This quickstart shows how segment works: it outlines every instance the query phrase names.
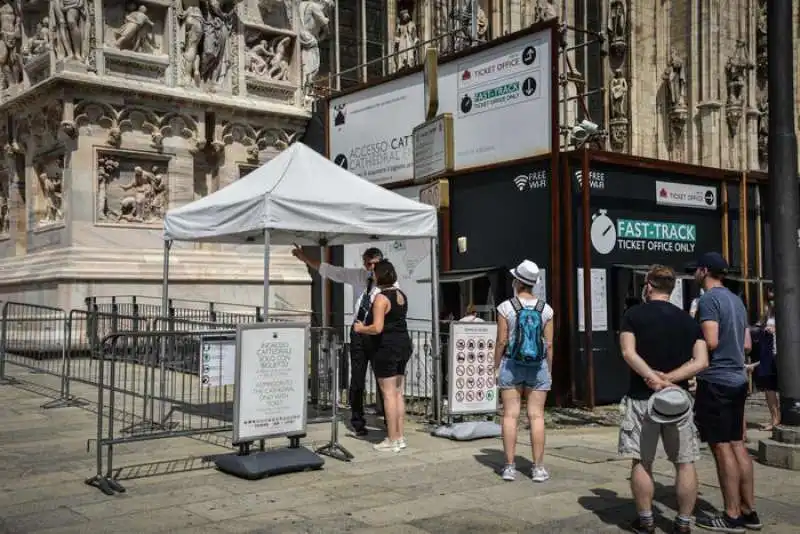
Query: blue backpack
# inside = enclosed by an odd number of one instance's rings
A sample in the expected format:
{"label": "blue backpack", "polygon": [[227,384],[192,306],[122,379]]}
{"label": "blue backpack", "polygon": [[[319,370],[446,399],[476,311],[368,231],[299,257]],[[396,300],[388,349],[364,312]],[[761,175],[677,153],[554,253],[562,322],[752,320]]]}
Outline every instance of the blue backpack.
{"label": "blue backpack", "polygon": [[540,298],[534,307],[523,307],[518,298],[512,298],[511,303],[516,314],[516,324],[514,340],[509,346],[508,353],[517,364],[524,365],[538,365],[545,357],[543,334],[544,323],[543,318],[543,313],[546,303]]}

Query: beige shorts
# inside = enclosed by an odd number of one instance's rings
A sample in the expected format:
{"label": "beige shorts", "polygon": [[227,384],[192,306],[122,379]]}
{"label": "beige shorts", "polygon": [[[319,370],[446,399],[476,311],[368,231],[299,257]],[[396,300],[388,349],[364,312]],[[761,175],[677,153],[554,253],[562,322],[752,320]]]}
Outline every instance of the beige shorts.
{"label": "beige shorts", "polygon": [[696,430],[692,416],[679,423],[664,425],[652,421],[647,414],[647,400],[632,399],[625,397],[622,401],[622,407],[624,411],[621,424],[618,449],[621,456],[650,464],[654,461],[657,453],[659,437],[661,438],[668,459],[673,463],[693,463],[699,459],[699,443]]}

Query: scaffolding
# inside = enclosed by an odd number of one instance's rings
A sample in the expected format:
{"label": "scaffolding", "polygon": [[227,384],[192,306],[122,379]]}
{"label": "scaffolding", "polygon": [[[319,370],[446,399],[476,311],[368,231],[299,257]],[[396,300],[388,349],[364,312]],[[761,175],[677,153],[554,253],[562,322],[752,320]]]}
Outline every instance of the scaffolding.
{"label": "scaffolding", "polygon": [[[377,0],[335,0],[331,18],[332,36],[321,45],[322,68],[310,96],[318,98],[328,98],[340,92],[371,83],[402,70],[403,60],[409,57],[416,58],[412,67],[420,64],[427,48],[435,47],[443,58],[467,48],[479,45],[536,23],[548,15],[538,3],[535,11],[512,11],[512,0],[441,0],[416,3],[423,9],[415,10],[413,21],[421,38],[415,46],[400,49],[396,45],[396,20],[399,13],[413,2],[384,2]],[[605,149],[607,137],[605,126],[608,118],[605,87],[607,47],[603,6],[592,0],[579,0],[574,3],[569,13],[565,3],[558,18],[563,21],[559,27],[559,81],[559,129],[561,133],[559,150],[569,150],[579,147],[571,137],[572,129],[584,120],[596,124],[598,128],[588,141],[596,148]],[[522,6],[534,3],[521,2]]]}

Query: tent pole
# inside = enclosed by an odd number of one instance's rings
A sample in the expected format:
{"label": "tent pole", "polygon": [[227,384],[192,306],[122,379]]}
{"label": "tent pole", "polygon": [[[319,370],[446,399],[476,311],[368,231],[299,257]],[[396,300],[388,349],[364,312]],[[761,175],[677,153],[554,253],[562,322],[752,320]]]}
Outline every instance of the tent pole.
{"label": "tent pole", "polygon": [[169,266],[170,252],[172,244],[172,240],[164,240],[163,263],[162,288],[162,313],[167,313],[169,305]]}
{"label": "tent pole", "polygon": [[263,322],[268,322],[269,312],[269,300],[270,278],[270,235],[268,230],[264,230],[264,270],[263,274],[264,278],[263,287],[263,307],[262,318]]}
{"label": "tent pole", "polygon": [[430,239],[431,277],[432,294],[431,309],[432,331],[431,348],[432,360],[434,372],[434,420],[437,424],[442,422],[442,361],[440,351],[439,298],[439,279],[438,256],[438,238],[434,237]]}

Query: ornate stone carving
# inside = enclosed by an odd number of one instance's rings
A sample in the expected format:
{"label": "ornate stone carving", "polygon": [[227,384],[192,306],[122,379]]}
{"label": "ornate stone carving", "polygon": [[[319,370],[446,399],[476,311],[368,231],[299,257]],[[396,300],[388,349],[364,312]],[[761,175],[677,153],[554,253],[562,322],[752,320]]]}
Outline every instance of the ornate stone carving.
{"label": "ornate stone carving", "polygon": [[177,10],[177,16],[180,23],[180,35],[183,65],[181,69],[184,83],[200,84],[200,45],[203,37],[204,17],[203,13],[199,6],[200,0],[183,0],[178,3]]}
{"label": "ornate stone carving", "polygon": [[5,236],[9,233],[10,229],[9,195],[11,187],[11,173],[9,168],[4,165],[0,165],[0,235]]}
{"label": "ornate stone carving", "polygon": [[92,24],[90,15],[94,12],[92,0],[54,0],[53,11],[58,30],[56,37],[56,54],[59,59],[71,59],[82,61],[86,55],[88,27]]}
{"label": "ornate stone carving", "polygon": [[18,4],[12,0],[4,0],[0,6],[0,32],[3,36],[0,40],[0,68],[2,88],[7,89],[22,82],[22,58],[20,49],[22,36],[21,22],[21,14],[18,9]]}
{"label": "ornate stone carving", "polygon": [[671,49],[670,59],[662,77],[665,83],[667,108],[669,111],[686,108],[686,88],[687,84],[684,63],[675,49]]}
{"label": "ornate stone carving", "polygon": [[61,223],[64,222],[62,189],[63,183],[64,155],[48,158],[35,165],[38,180],[39,194],[36,204],[36,215],[38,227]]}
{"label": "ornate stone carving", "polygon": [[453,23],[453,28],[455,31],[453,47],[455,52],[461,50],[473,45],[484,43],[487,41],[489,26],[489,21],[484,10],[480,4],[477,5],[478,11],[476,18],[477,23],[474,42],[473,44],[472,15],[473,4],[471,0],[463,0],[461,7],[454,7],[450,14],[450,19]]}
{"label": "ornate stone carving", "polygon": [[627,50],[627,29],[628,25],[627,12],[627,8],[625,0],[610,0],[608,11],[608,36],[610,44],[610,50],[612,54],[618,57],[624,56]]}
{"label": "ornate stone carving", "polygon": [[114,46],[122,50],[130,50],[135,52],[152,53],[157,47],[153,34],[155,23],[149,18],[147,6],[143,4],[137,5],[133,3],[129,3],[126,8],[126,13],[123,24],[112,32],[114,41]]}
{"label": "ornate stone carving", "polygon": [[272,41],[262,40],[247,50],[247,55],[246,70],[251,73],[262,78],[277,81],[289,81],[292,38],[288,36],[283,36],[272,39]]}
{"label": "ornate stone carving", "polygon": [[735,136],[744,111],[744,103],[745,89],[747,85],[747,77],[750,71],[754,69],[755,65],[748,57],[747,45],[745,41],[738,39],[734,53],[728,60],[725,68],[727,91],[726,116],[731,136]]}
{"label": "ornate stone carving", "polygon": [[759,162],[762,167],[766,167],[768,160],[768,148],[769,126],[769,104],[767,95],[762,95],[759,100],[758,107],[759,114],[758,123],[758,142],[757,140]]}
{"label": "ornate stone carving", "polygon": [[81,101],[75,105],[75,124],[78,128],[91,124],[95,124],[108,130],[107,144],[113,147],[119,147],[122,142],[122,137],[125,132],[139,131],[151,136],[151,147],[159,151],[163,149],[164,140],[169,137],[176,136],[189,140],[190,147],[196,148],[199,143],[198,127],[195,119],[188,115],[177,112],[159,112],[139,107],[129,107],[118,111],[108,104],[90,101]]}
{"label": "ornate stone carving", "polygon": [[29,39],[22,52],[25,63],[28,63],[42,55],[49,53],[52,49],[53,35],[49,17],[44,17],[40,22],[36,23],[33,34]]}
{"label": "ornate stone carving", "polygon": [[258,130],[248,124],[233,122],[224,126],[221,133],[221,141],[216,143],[222,146],[238,143],[246,147],[246,152],[249,162],[259,162],[261,152],[270,148],[276,151],[282,151],[296,141],[298,137],[298,132],[273,127],[269,127]]}
{"label": "ornate stone carving", "polygon": [[767,69],[768,65],[767,48],[767,19],[766,14],[767,4],[767,0],[759,0],[758,7],[756,30],[756,63],[757,69],[756,73],[758,82],[761,86],[765,85],[768,77]]}
{"label": "ornate stone carving", "polygon": [[609,140],[613,149],[617,151],[621,151],[625,148],[628,138],[628,122],[627,118],[619,118],[609,120]]}
{"label": "ornate stone carving", "polygon": [[178,18],[180,22],[180,38],[182,42],[183,70],[183,83],[198,85],[202,82],[208,82],[213,86],[221,83],[225,78],[231,65],[232,34],[235,15],[235,0],[181,0],[178,10]]}
{"label": "ornate stone carving", "polygon": [[535,9],[535,17],[534,22],[546,21],[554,18],[558,18],[558,8],[554,4],[554,0],[538,0]]}
{"label": "ornate stone carving", "polygon": [[419,42],[419,38],[417,32],[417,27],[408,9],[401,9],[399,13],[395,38],[394,42],[395,62],[395,67],[399,70],[416,66],[418,62],[417,49]]}
{"label": "ornate stone carving", "polygon": [[97,221],[129,223],[152,224],[162,221],[167,208],[167,179],[163,172],[165,161],[154,162],[134,157],[126,157],[115,154],[103,154],[98,160]]}
{"label": "ornate stone carving", "polygon": [[628,110],[628,84],[621,69],[615,69],[610,84],[610,114],[612,119],[620,119],[627,118]]}
{"label": "ornate stone carving", "polygon": [[302,86],[307,95],[312,91],[314,81],[320,69],[320,60],[319,43],[329,38],[329,10],[334,7],[334,2],[330,0],[301,0],[298,7],[300,24],[298,31],[298,39],[301,49]]}

